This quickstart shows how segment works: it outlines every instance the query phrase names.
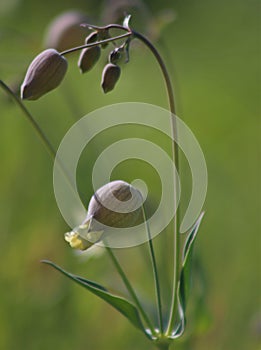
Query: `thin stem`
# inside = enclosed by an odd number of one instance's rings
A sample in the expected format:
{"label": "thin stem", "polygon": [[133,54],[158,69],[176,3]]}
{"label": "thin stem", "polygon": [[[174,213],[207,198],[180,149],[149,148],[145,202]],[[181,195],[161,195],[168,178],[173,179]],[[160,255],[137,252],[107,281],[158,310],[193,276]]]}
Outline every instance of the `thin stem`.
{"label": "thin stem", "polygon": [[152,335],[156,336],[156,333],[152,324],[150,320],[144,310],[136,294],[127,277],[120,265],[120,264],[117,259],[112,250],[110,247],[106,247],[106,249],[116,269],[121,277],[124,284],[126,288],[130,294],[137,307],[142,315],[150,330]]}
{"label": "thin stem", "polygon": [[19,97],[17,97],[11,89],[1,80],[0,81],[0,85],[14,100],[22,111],[24,115],[33,127],[36,132],[46,147],[53,160],[56,158],[56,159],[63,172],[72,188],[74,189],[73,182],[64,165],[56,156],[56,152],[54,148],[47,137],[44,132],[39,125],[32,115],[25,106]]}
{"label": "thin stem", "polygon": [[90,29],[93,29],[99,31],[105,31],[111,29],[118,29],[123,30],[129,32],[131,32],[129,28],[119,24],[111,24],[104,26],[98,26],[90,24],[81,24],[81,27],[86,27]]}
{"label": "thin stem", "polygon": [[86,48],[95,46],[106,43],[113,42],[113,41],[129,37],[133,34],[132,33],[128,31],[127,33],[117,36],[100,41],[79,46],[66,50],[60,53],[61,55],[65,55],[76,51],[81,50]]}
{"label": "thin stem", "polygon": [[31,114],[22,102],[20,98],[16,96],[10,88],[1,80],[0,79],[0,84],[3,89],[13,98],[23,112],[28,121],[29,121],[40,137],[47,148],[49,153],[51,154],[52,158],[55,158],[56,152],[55,150],[37,122],[35,120]]}
{"label": "thin stem", "polygon": [[[137,32],[132,30],[133,36],[137,38],[147,46],[153,54],[157,61],[161,69],[164,79],[166,86],[169,104],[171,115],[171,131],[173,140],[172,145],[172,158],[174,163],[176,167],[177,173],[179,172],[179,157],[177,143],[177,126],[175,116],[175,109],[174,96],[173,89],[170,77],[167,70],[166,66],[161,56],[157,50],[151,42],[145,37],[141,34]],[[176,194],[177,186],[177,181],[175,172],[173,173],[174,181],[174,200],[176,213],[174,217],[174,272],[173,279],[172,296],[170,312],[168,327],[166,334],[170,334],[174,323],[177,309],[177,302],[176,298],[180,267],[179,266],[179,209],[177,206]]]}
{"label": "thin stem", "polygon": [[147,218],[144,206],[142,206],[142,212],[146,229],[148,236],[148,241],[151,258],[153,272],[157,302],[158,316],[160,333],[162,334],[163,332],[163,325],[162,310],[161,297],[159,280],[158,271],[157,267],[155,254],[150,230],[147,220]]}

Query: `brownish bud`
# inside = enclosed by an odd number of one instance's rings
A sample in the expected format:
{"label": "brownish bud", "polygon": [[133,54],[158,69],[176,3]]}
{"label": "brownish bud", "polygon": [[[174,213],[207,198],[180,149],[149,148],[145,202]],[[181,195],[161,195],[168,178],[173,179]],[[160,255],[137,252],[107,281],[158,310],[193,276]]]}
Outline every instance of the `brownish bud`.
{"label": "brownish bud", "polygon": [[114,64],[118,63],[118,62],[121,58],[121,52],[123,51],[122,48],[115,48],[114,50],[110,52],[109,57],[109,62]]}
{"label": "brownish bud", "polygon": [[78,61],[78,66],[80,69],[82,74],[92,69],[96,63],[99,59],[101,54],[101,48],[98,46],[92,46],[94,47],[87,48],[82,50]]}
{"label": "brownish bud", "polygon": [[79,11],[67,11],[57,16],[50,24],[47,30],[45,37],[44,47],[51,47],[56,49],[59,51],[64,51],[67,49],[81,45],[84,40],[86,33],[86,29],[80,26],[82,23],[90,21],[85,14]]}
{"label": "brownish bud", "polygon": [[60,84],[64,77],[67,70],[67,60],[54,49],[47,49],[41,53],[33,60],[28,69],[23,83],[21,87],[21,99],[35,100],[37,99],[46,93],[56,88]]}
{"label": "brownish bud", "polygon": [[102,81],[101,85],[103,89],[104,93],[106,93],[114,89],[115,85],[117,82],[120,76],[121,71],[120,67],[114,64],[110,63],[109,63],[104,67],[102,75]]}
{"label": "brownish bud", "polygon": [[85,44],[93,43],[97,41],[98,39],[98,33],[99,32],[95,31],[91,33],[85,38]]}

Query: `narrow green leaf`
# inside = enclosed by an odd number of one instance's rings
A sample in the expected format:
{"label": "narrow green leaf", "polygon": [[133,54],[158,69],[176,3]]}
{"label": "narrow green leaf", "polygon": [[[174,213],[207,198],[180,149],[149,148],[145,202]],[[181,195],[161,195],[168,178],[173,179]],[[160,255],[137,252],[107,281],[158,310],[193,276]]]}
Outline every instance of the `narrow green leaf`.
{"label": "narrow green leaf", "polygon": [[194,225],[189,233],[186,241],[184,247],[182,258],[182,266],[180,274],[180,279],[178,284],[177,293],[177,298],[179,317],[180,321],[177,327],[173,332],[170,338],[174,339],[179,337],[183,334],[185,327],[186,322],[185,315],[186,305],[189,293],[191,278],[192,257],[193,245],[201,222],[205,212],[202,212]]}
{"label": "narrow green leaf", "polygon": [[190,232],[186,241],[183,252],[183,266],[185,264],[189,253],[192,248],[192,246],[198,232],[198,230],[204,215],[204,212],[202,212],[195,223]]}
{"label": "narrow green leaf", "polygon": [[202,212],[191,230],[189,234],[186,242],[184,247],[183,256],[183,263],[181,271],[180,282],[179,286],[180,292],[180,300],[183,311],[185,314],[186,305],[189,293],[191,278],[192,261],[192,257],[193,247],[198,230],[201,222],[204,215],[204,212]]}
{"label": "narrow green leaf", "polygon": [[42,262],[51,266],[72,280],[81,285],[89,291],[102,299],[108,303],[116,309],[121,313],[136,327],[144,332],[148,337],[148,335],[143,325],[137,309],[132,303],[125,299],[121,297],[111,294],[107,289],[100,285],[96,283],[86,279],[70,273],[66,271],[59,266],[52,262],[47,260],[43,260]]}

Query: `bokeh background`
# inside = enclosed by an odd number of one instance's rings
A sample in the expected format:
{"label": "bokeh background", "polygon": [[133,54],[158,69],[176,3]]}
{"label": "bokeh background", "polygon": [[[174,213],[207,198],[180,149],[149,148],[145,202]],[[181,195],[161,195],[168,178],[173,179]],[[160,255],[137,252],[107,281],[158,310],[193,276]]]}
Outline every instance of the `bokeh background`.
{"label": "bokeh background", "polygon": [[[193,289],[188,315],[188,327],[186,335],[171,348],[187,350],[255,350],[261,348],[260,261],[260,166],[258,162],[258,143],[260,136],[260,105],[258,99],[260,95],[260,7],[257,0],[217,1],[205,0],[165,1],[132,1],[130,7],[133,14],[133,26],[145,32],[160,50],[168,65],[175,88],[178,115],[184,119],[199,140],[206,158],[209,174],[209,188],[205,205],[206,213],[195,247],[195,256],[204,278],[204,292],[198,297]],[[41,259],[51,259],[68,270],[125,292],[107,256],[100,251],[93,255],[77,256],[63,240],[63,235],[68,229],[56,205],[52,184],[52,161],[41,142],[18,108],[4,91],[0,91],[0,150],[1,154],[0,209],[1,236],[0,257],[0,349],[7,350],[27,349],[47,349],[140,350],[151,349],[151,344],[120,315],[105,303],[41,263]],[[64,134],[76,120],[91,111],[105,105],[125,101],[142,101],[166,107],[167,103],[160,73],[151,54],[139,45],[135,45],[131,53],[131,62],[123,68],[123,74],[115,91],[105,96],[100,90],[100,76],[105,56],[93,71],[81,77],[76,66],[77,56],[71,56],[69,71],[61,87],[36,102],[25,102],[56,148]],[[47,26],[55,17],[66,10],[77,9],[85,13],[92,23],[108,24],[121,6],[119,1],[69,0],[62,1],[0,0],[0,78],[16,90],[30,61],[42,50]],[[140,295],[149,303],[149,277],[139,248],[117,253]],[[79,182],[88,202],[92,193],[90,183],[91,167],[100,151],[110,142],[110,135],[105,135],[90,146],[79,166]],[[114,176],[129,180],[136,175],[137,164],[121,164],[115,171]],[[151,185],[156,188],[158,184],[155,175],[143,165],[144,174],[150,174]],[[199,319],[194,314],[198,304],[204,304],[198,311]],[[164,260],[162,271],[172,262]]]}

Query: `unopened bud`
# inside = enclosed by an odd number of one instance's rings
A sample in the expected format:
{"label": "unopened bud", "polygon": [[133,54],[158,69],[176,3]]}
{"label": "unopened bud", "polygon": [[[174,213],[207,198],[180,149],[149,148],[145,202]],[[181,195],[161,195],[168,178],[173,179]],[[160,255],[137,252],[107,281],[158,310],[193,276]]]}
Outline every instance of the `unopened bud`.
{"label": "unopened bud", "polygon": [[98,39],[98,33],[99,32],[95,31],[91,33],[85,38],[85,44],[92,43],[96,42]]}
{"label": "unopened bud", "polygon": [[78,66],[80,69],[82,74],[92,69],[99,59],[101,54],[101,50],[99,46],[94,46],[82,50],[78,61]]}
{"label": "unopened bud", "polygon": [[35,100],[37,99],[46,93],[56,88],[60,84],[64,77],[67,70],[67,60],[54,49],[47,49],[41,53],[33,60],[28,69],[23,83],[21,87],[21,99]]}
{"label": "unopened bud", "polygon": [[109,63],[104,67],[102,75],[102,83],[101,83],[104,93],[106,93],[112,90],[117,82],[120,76],[121,71],[120,67],[114,64],[110,63]]}
{"label": "unopened bud", "polygon": [[118,62],[121,58],[121,52],[124,50],[121,48],[116,48],[112,51],[111,52],[109,56],[109,62],[114,64],[118,63]]}

